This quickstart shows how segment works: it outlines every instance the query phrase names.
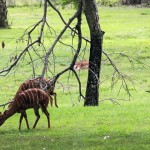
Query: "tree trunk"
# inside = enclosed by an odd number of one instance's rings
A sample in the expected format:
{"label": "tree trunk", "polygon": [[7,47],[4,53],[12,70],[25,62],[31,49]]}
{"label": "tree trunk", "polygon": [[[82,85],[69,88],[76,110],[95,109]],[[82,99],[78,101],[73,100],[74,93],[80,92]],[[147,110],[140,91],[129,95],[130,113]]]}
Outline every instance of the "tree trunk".
{"label": "tree trunk", "polygon": [[6,0],[0,0],[0,28],[4,28],[8,27],[7,14]]}
{"label": "tree trunk", "polygon": [[103,36],[104,32],[101,30],[99,22],[99,17],[97,8],[95,0],[83,0],[83,7],[86,18],[90,31],[91,45],[90,49],[89,66],[88,77],[86,90],[86,94],[85,99],[84,106],[98,106],[99,102],[99,82],[101,66],[102,47]]}

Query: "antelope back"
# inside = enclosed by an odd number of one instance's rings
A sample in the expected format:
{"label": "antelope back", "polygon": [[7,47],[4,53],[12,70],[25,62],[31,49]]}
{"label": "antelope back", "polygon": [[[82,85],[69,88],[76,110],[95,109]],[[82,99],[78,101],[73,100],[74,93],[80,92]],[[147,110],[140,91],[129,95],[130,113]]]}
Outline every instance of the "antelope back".
{"label": "antelope back", "polygon": [[28,80],[21,84],[16,94],[17,95],[22,92],[29,89],[34,88],[38,88],[42,89],[42,87],[46,86],[47,79],[46,81],[45,77],[43,80],[39,78],[34,79]]}
{"label": "antelope back", "polygon": [[29,89],[24,91],[17,95],[16,96],[13,102],[11,104],[10,102],[9,108],[13,107],[17,105],[18,108],[17,112],[21,112],[20,111],[25,109],[37,107],[38,109],[41,105],[47,107],[49,103],[49,98],[50,98],[47,93],[40,89],[36,88],[31,88],[33,89]]}
{"label": "antelope back", "polygon": [[22,92],[31,88],[39,88],[39,85],[37,81],[33,80],[30,80],[26,81],[20,85],[20,86],[16,94],[16,96]]}

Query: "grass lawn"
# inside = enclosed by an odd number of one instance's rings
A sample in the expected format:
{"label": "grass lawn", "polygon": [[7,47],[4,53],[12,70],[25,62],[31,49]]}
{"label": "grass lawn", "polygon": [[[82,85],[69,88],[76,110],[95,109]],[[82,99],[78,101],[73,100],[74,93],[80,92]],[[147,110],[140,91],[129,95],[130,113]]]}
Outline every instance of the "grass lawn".
{"label": "grass lawn", "polygon": [[[132,95],[130,101],[126,92],[122,90],[118,96],[118,92],[121,82],[120,80],[113,90],[110,89],[111,83],[111,77],[113,70],[109,63],[104,61],[102,65],[101,77],[100,94],[100,100],[107,98],[123,98],[123,100],[116,100],[121,105],[116,105],[107,100],[106,101],[102,101],[98,107],[83,107],[83,100],[78,101],[78,85],[74,75],[67,73],[60,77],[56,87],[57,96],[59,108],[49,107],[48,109],[51,115],[51,129],[47,129],[47,123],[45,115],[40,112],[41,117],[36,129],[27,130],[26,127],[25,121],[23,121],[22,130],[18,132],[19,120],[19,114],[16,114],[5,122],[0,128],[0,150],[16,150],[20,149],[27,150],[31,149],[46,150],[52,149],[57,150],[61,149],[68,150],[84,149],[88,150],[99,150],[103,149],[110,150],[150,150],[150,93],[145,91],[150,91],[150,54],[149,50],[150,46],[150,30],[149,26],[150,22],[150,8],[120,7],[109,8],[107,7],[103,7],[99,9],[101,27],[105,32],[103,48],[110,56],[120,71],[128,75],[135,83],[135,87],[128,82],[129,88]],[[42,8],[31,7],[17,7],[8,9],[9,15],[9,22],[12,22],[11,29],[0,30],[0,42],[4,41],[6,45],[4,50],[0,48],[0,70],[1,70],[11,64],[10,60],[13,56],[18,54],[26,45],[25,40],[21,42],[18,42],[19,37],[23,35],[25,29],[34,24],[42,17]],[[32,71],[32,67],[28,65],[28,57],[19,64],[21,66],[11,72],[6,77],[0,76],[0,104],[4,103],[11,99],[22,82],[31,77]],[[55,73],[58,72],[68,66],[72,56],[72,52],[71,48],[60,44],[58,44],[54,50],[56,67]],[[55,13],[49,8],[48,14],[49,14],[48,20],[50,24],[56,31],[60,31],[64,26]],[[136,61],[131,65],[126,57],[119,58],[119,60],[115,58],[119,52],[121,52],[143,62],[145,64],[145,68],[143,67]],[[46,27],[45,41],[44,42],[46,48],[50,48],[55,36],[53,29],[51,34]],[[79,73],[82,83],[83,94],[85,91],[87,75],[87,70],[84,70]],[[82,24],[83,35],[88,38],[89,34],[85,18],[83,15]],[[61,11],[67,21],[76,10],[74,10],[65,9]],[[33,110],[27,110],[30,126],[31,128],[35,120]],[[69,29],[63,37],[63,41],[66,43],[71,44]],[[42,63],[37,61],[36,66],[37,75],[41,73]],[[85,52],[85,59],[88,59],[89,49],[89,45],[87,45]],[[39,32],[39,28],[33,33],[33,39],[35,39]],[[42,47],[36,47],[41,54]],[[54,65],[53,58],[51,58],[52,64],[52,72]],[[1,106],[0,111],[3,112],[3,108]],[[103,56],[103,60],[105,60],[105,56]],[[76,46],[76,41],[73,45]],[[83,53],[80,54],[83,58]],[[75,21],[72,26],[76,23]],[[85,45],[83,45],[83,50]]]}

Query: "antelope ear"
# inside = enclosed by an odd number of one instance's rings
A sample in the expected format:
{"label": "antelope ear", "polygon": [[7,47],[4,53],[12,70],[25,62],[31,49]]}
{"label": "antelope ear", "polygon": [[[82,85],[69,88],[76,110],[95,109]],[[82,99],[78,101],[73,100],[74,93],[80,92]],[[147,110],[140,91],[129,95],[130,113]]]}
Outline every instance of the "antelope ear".
{"label": "antelope ear", "polygon": [[0,114],[2,114],[1,111]]}

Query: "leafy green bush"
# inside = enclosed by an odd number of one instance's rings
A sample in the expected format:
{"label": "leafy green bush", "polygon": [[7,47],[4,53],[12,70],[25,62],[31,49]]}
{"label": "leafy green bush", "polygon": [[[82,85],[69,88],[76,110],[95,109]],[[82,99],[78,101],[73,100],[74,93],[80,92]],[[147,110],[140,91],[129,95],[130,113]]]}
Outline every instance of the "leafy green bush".
{"label": "leafy green bush", "polygon": [[115,6],[119,4],[120,4],[120,0],[97,0],[97,3],[100,5],[107,6],[111,6],[109,7]]}
{"label": "leafy green bush", "polygon": [[[9,7],[24,6],[32,6],[30,5],[35,6],[41,6],[43,1],[41,0],[7,0],[7,6]],[[78,0],[50,0],[56,5],[60,5],[61,3],[62,7],[65,7],[67,5],[72,5],[76,7],[78,3]],[[96,1],[99,5],[110,6],[114,6],[120,3],[120,0],[96,0]]]}
{"label": "leafy green bush", "polygon": [[70,4],[74,6],[75,8],[77,6],[78,2],[78,0],[60,0],[61,2],[62,7],[65,7],[66,5],[70,5]]}
{"label": "leafy green bush", "polygon": [[16,5],[16,1],[14,0],[7,0],[6,4],[7,2],[7,6],[11,7],[15,7]]}
{"label": "leafy green bush", "polygon": [[21,6],[32,6],[30,5],[35,6],[41,6],[41,5],[43,1],[41,0],[7,0],[7,2],[6,3],[8,7],[12,7]]}

